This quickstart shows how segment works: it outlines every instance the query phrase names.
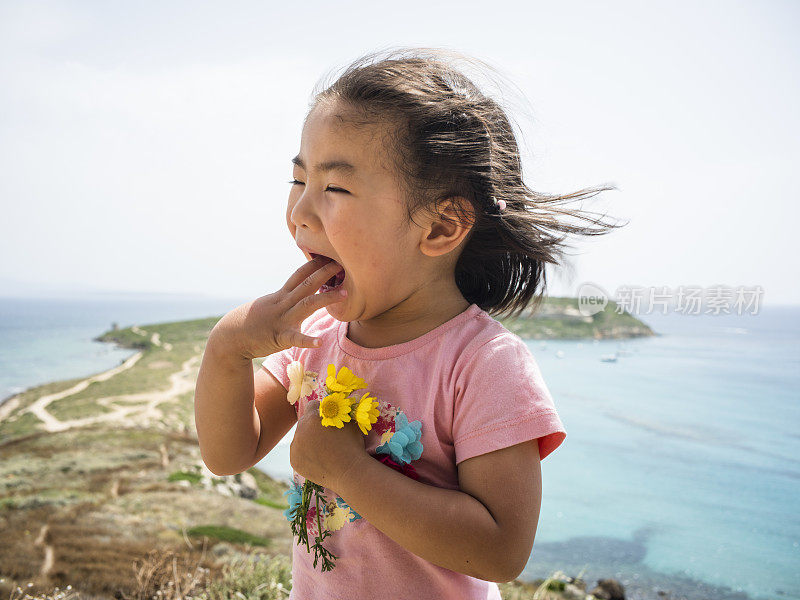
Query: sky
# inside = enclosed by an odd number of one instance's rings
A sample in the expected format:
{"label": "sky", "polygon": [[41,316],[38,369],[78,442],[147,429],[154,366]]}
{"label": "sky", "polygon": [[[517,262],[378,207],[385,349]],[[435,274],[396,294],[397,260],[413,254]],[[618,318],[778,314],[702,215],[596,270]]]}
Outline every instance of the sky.
{"label": "sky", "polygon": [[533,190],[565,194],[596,185],[616,185],[581,206],[628,224],[601,237],[572,239],[568,264],[548,269],[548,293],[573,296],[588,281],[612,294],[621,286],[762,286],[761,304],[800,304],[799,254],[790,241],[800,213],[791,175],[800,163],[800,40],[800,4],[793,2],[436,2],[188,2],[0,2],[0,263],[0,296],[103,291],[210,295],[251,299],[276,291],[304,261],[284,222],[292,158],[299,150],[301,125],[316,82],[366,53],[391,47],[433,45],[486,61],[505,78],[504,96],[515,102],[525,180]]}

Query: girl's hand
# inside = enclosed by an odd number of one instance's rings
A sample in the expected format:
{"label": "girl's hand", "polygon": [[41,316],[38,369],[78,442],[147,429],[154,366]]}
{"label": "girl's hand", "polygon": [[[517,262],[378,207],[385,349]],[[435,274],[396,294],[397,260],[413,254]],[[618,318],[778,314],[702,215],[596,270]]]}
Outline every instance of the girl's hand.
{"label": "girl's hand", "polygon": [[323,307],[343,300],[342,288],[323,293],[316,293],[321,286],[342,268],[329,257],[318,256],[299,267],[279,291],[241,305],[224,315],[212,330],[210,337],[245,358],[251,359],[267,356],[291,347],[317,348],[313,343],[317,339],[300,333],[300,325],[307,317]]}
{"label": "girl's hand", "polygon": [[365,437],[354,420],[344,423],[341,429],[334,426],[322,426],[318,400],[307,403],[303,413],[299,418],[290,448],[290,462],[293,469],[303,477],[336,492],[343,477],[351,466],[369,455],[365,449]]}

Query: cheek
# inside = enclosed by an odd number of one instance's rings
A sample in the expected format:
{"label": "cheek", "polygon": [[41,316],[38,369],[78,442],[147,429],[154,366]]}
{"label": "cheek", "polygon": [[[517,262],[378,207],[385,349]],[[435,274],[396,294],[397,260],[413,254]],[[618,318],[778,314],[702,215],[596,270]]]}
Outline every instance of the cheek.
{"label": "cheek", "polygon": [[401,252],[402,242],[398,240],[395,232],[389,231],[381,231],[367,226],[357,228],[347,233],[350,237],[349,247],[351,255],[363,268],[368,269],[376,279],[389,280],[401,265]]}

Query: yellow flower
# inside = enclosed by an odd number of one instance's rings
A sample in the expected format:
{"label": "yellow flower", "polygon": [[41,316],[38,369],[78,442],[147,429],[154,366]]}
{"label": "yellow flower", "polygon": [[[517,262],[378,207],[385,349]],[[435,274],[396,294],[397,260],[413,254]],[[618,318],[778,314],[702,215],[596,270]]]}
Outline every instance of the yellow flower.
{"label": "yellow flower", "polygon": [[350,414],[351,408],[351,399],[347,398],[344,392],[335,392],[324,397],[319,406],[319,414],[322,418],[321,422],[323,426],[335,426],[338,428],[343,428],[343,423],[351,420]]}
{"label": "yellow flower", "polygon": [[394,432],[390,430],[386,430],[381,437],[380,444],[378,445],[381,445],[387,442],[391,439],[394,434]]}
{"label": "yellow flower", "polygon": [[358,402],[354,411],[354,416],[359,427],[365,436],[372,427],[372,423],[376,422],[379,415],[378,407],[378,403],[375,398],[369,396],[366,392]]}
{"label": "yellow flower", "polygon": [[351,514],[350,510],[339,506],[337,506],[325,516],[325,528],[329,530],[334,531],[341,529],[345,523],[349,521]]}
{"label": "yellow flower", "polygon": [[346,367],[342,367],[337,376],[335,365],[330,363],[327,368],[327,376],[325,384],[331,392],[343,392],[347,395],[357,389],[362,389],[366,387],[365,381],[355,375]]}

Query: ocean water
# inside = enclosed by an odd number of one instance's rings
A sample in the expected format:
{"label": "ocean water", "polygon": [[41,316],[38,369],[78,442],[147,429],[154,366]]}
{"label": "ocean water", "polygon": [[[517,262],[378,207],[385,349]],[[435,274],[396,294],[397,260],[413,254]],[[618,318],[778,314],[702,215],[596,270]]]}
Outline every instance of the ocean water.
{"label": "ocean water", "polygon": [[119,347],[91,340],[112,328],[112,322],[116,322],[120,328],[163,322],[221,316],[248,299],[154,295],[121,296],[109,294],[88,297],[50,298],[20,298],[0,297],[0,401],[29,387],[52,381],[88,376],[115,367],[136,351]]}
{"label": "ocean water", "polygon": [[[528,341],[568,433],[562,445],[542,462],[543,500],[533,551],[522,579],[546,577],[559,569],[574,577],[580,573],[591,587],[600,578],[615,577],[624,584],[627,598],[656,598],[658,590],[670,591],[670,599],[800,598],[800,307],[777,307],[739,316],[639,315],[660,335],[646,339],[591,341]],[[264,471],[287,480],[292,477],[288,453],[292,430],[259,465]],[[611,364],[599,359],[618,350],[628,351]]]}
{"label": "ocean water", "polygon": [[[563,445],[543,462],[543,514],[528,572],[544,577],[548,569],[584,565],[596,578],[613,571],[628,581],[628,587],[643,592],[668,588],[694,598],[780,597],[800,598],[800,318],[800,307],[776,308],[755,315],[723,316],[640,315],[661,337],[594,344],[564,342],[530,343],[530,348],[541,367],[568,433]],[[598,355],[613,353],[620,345],[631,351],[613,363],[600,362]]]}
{"label": "ocean water", "polygon": [[[655,598],[657,590],[670,590],[669,598],[800,598],[800,307],[762,307],[757,315],[721,316],[640,315],[660,336],[637,340],[589,342],[528,341],[568,432],[565,442],[542,463],[543,501],[534,549],[522,578],[546,577],[557,569],[584,577],[591,587],[598,578],[615,577],[624,584],[627,598]],[[222,315],[246,299],[103,299],[87,300],[0,300],[0,397],[45,381],[89,375],[113,367],[133,352],[90,341],[116,321],[122,326]],[[292,430],[258,466],[271,475],[287,480],[292,477],[288,456]],[[615,363],[601,362],[600,356],[626,350]]]}

